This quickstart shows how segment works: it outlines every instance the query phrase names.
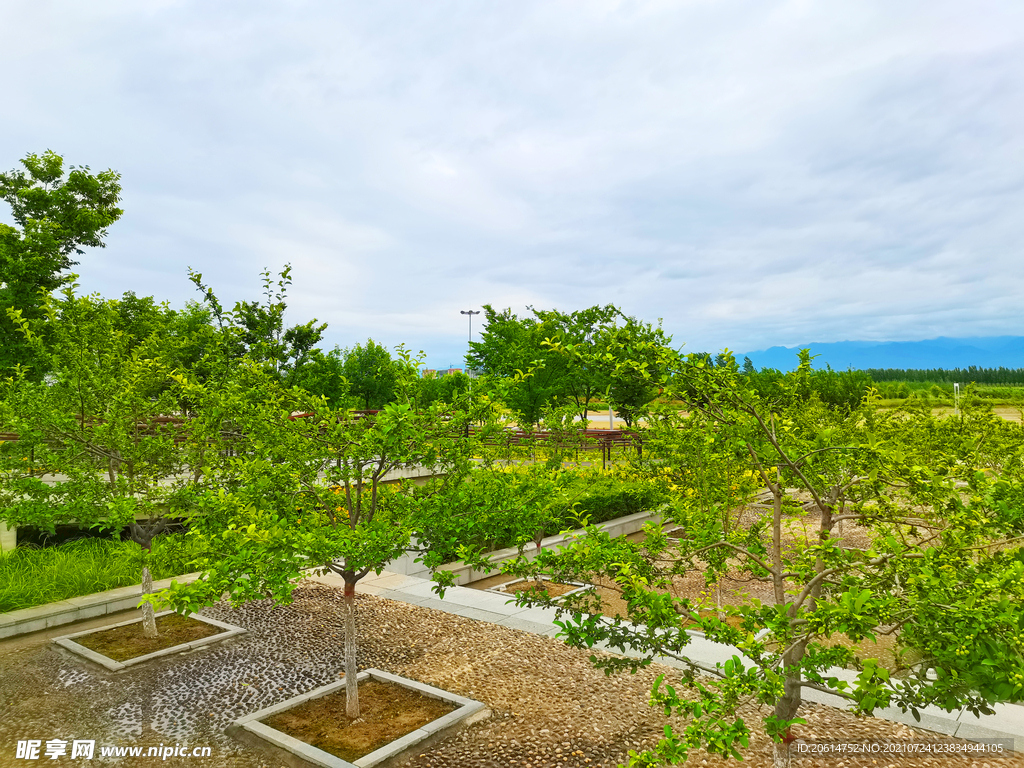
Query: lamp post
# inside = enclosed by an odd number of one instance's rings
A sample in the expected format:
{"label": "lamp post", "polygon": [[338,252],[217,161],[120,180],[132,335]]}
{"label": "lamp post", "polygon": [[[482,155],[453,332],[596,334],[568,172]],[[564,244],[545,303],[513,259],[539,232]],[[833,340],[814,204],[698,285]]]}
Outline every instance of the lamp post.
{"label": "lamp post", "polygon": [[[472,341],[472,319],[473,315],[478,315],[481,311],[466,310],[468,311],[460,311],[460,314],[467,315],[468,317],[469,331],[468,340],[470,344]],[[468,364],[468,359],[469,349],[467,349],[467,366],[466,373],[472,378]]]}
{"label": "lamp post", "polygon": [[469,325],[469,337],[468,339],[471,344],[472,338],[472,316],[480,314],[480,311],[467,310],[469,311],[460,311],[460,314],[468,315]]}

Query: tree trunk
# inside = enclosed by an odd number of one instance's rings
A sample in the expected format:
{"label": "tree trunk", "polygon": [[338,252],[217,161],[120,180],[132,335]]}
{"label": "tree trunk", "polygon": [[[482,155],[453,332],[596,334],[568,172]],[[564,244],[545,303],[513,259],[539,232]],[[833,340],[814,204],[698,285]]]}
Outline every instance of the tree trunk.
{"label": "tree trunk", "polygon": [[789,768],[790,764],[790,744],[777,741],[773,743],[773,768]]}
{"label": "tree trunk", "polygon": [[358,718],[360,714],[357,677],[358,671],[356,653],[355,580],[350,581],[346,577],[343,598],[345,613],[345,643],[344,647],[346,692],[346,715],[350,718]]}
{"label": "tree trunk", "polygon": [[[156,638],[158,634],[155,619],[155,615],[153,607],[151,603],[145,603],[142,608],[143,614],[143,622],[144,636],[148,638]],[[148,566],[144,564],[142,567],[142,593],[145,595],[153,593],[153,580]]]}

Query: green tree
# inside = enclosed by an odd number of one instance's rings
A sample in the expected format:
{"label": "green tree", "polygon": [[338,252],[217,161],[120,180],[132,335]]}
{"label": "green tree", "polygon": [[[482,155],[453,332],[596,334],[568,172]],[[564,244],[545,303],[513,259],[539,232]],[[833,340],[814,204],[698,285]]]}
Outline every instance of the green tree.
{"label": "green tree", "polygon": [[[151,301],[121,303],[90,296],[76,296],[73,285],[64,289],[60,299],[43,296],[41,319],[27,320],[16,309],[7,312],[49,374],[39,382],[21,372],[3,383],[0,422],[20,439],[0,445],[0,518],[10,525],[32,525],[52,532],[57,524],[70,522],[117,531],[127,527],[130,539],[141,545],[143,593],[153,590],[146,556],[155,537],[167,527],[167,516],[187,513],[191,478],[189,461],[178,445],[182,433],[177,420],[167,417],[176,412],[177,400],[171,387],[176,340],[169,334],[163,311]],[[146,636],[157,636],[152,608],[148,603],[144,610]],[[123,327],[126,312],[134,318],[132,327],[145,336],[135,335]]]}
{"label": "green tree", "polygon": [[581,341],[567,343],[560,337],[545,339],[545,346],[571,361],[574,370],[588,371],[595,381],[605,385],[605,396],[609,403],[626,422],[630,428],[649,413],[649,407],[669,378],[677,365],[676,356],[671,347],[671,339],[660,328],[631,317],[622,316],[625,321],[620,325],[608,323],[601,326],[592,337]]}
{"label": "green tree", "polygon": [[393,401],[396,396],[396,388],[400,374],[399,367],[385,347],[368,338],[365,346],[358,344],[341,352],[341,372],[348,384],[349,394],[359,402],[365,410],[378,409]]}
{"label": "green tree", "polygon": [[[539,320],[544,323],[545,330],[551,330],[560,343],[568,347],[591,348],[603,342],[610,328],[614,327],[617,319],[624,316],[613,304],[602,306],[596,305],[586,309],[565,313],[554,310],[547,311],[531,309]],[[610,383],[607,369],[603,366],[588,365],[586,356],[569,355],[564,357],[565,364],[560,394],[575,405],[576,412],[586,428],[589,423],[589,406],[592,400],[605,393]]]}
{"label": "green tree", "polygon": [[[751,728],[736,712],[746,702],[771,707],[761,726],[776,743],[776,765],[787,765],[791,730],[803,722],[798,713],[804,688],[824,690],[849,700],[860,713],[895,705],[916,714],[927,705],[989,713],[993,702],[1024,700],[1024,562],[1018,540],[1024,530],[1024,490],[1019,459],[992,465],[980,449],[994,423],[981,416],[959,425],[953,420],[939,424],[921,409],[906,414],[879,414],[870,404],[848,413],[809,400],[810,356],[804,351],[799,368],[782,381],[783,399],[764,402],[734,366],[710,366],[704,357],[690,356],[681,374],[691,386],[673,394],[686,400],[688,415],[679,417],[678,429],[702,436],[721,456],[746,457],[746,468],[772,498],[770,512],[750,526],[723,526],[722,510],[731,499],[714,490],[710,502],[695,495],[701,484],[680,489],[671,518],[687,535],[676,543],[652,526],[643,545],[611,540],[594,530],[561,553],[542,553],[535,564],[517,569],[526,575],[540,570],[581,581],[598,574],[614,580],[628,605],[628,623],[598,615],[593,596],[569,600],[562,636],[579,648],[602,641],[614,648],[641,650],[643,658],[595,660],[609,670],[635,668],[663,655],[687,665],[679,685],[656,684],[651,703],[689,720],[684,733],[670,729],[655,749],[631,757],[632,766],[682,761],[697,746],[739,758]],[[711,582],[734,566],[772,586],[772,602],[742,601],[723,609],[739,626],[699,614],[696,600],[676,597],[669,588],[672,578],[697,569]],[[851,649],[827,641],[840,633],[855,642],[890,633],[912,661],[901,677],[876,658],[856,660]],[[807,494],[816,516],[813,530],[783,546],[787,523],[786,489],[795,487]],[[687,657],[688,629],[697,625],[709,640],[736,649],[731,661],[709,668]],[[1019,425],[1000,429],[999,454],[1020,456],[1024,441]],[[843,523],[867,530],[867,546],[843,539]],[[832,668],[858,666],[853,683],[835,674]],[[669,453],[652,465],[682,472]],[[718,461],[685,470],[722,472]],[[977,427],[957,440],[957,428]]]}
{"label": "green tree", "polygon": [[[401,371],[395,399],[374,416],[361,417],[297,389],[285,389],[268,368],[244,359],[228,382],[204,382],[183,377],[182,383],[200,413],[191,437],[204,445],[218,445],[222,450],[205,451],[202,470],[214,486],[200,498],[192,532],[212,554],[202,579],[189,585],[174,584],[165,597],[179,610],[186,611],[220,600],[226,592],[234,604],[267,597],[286,604],[304,570],[311,566],[340,575],[344,581],[345,653],[348,715],[358,717],[356,617],[355,588],[359,580],[408,550],[415,550],[417,512],[427,499],[452,493],[471,471],[474,442],[463,438],[463,425],[472,414],[467,401],[412,409],[409,400],[416,368],[400,348]],[[421,489],[408,482],[388,486],[389,472],[407,466],[423,467],[434,477]]]}
{"label": "green tree", "polygon": [[0,196],[10,205],[15,227],[0,223],[0,375],[10,375],[19,364],[28,368],[32,377],[39,380],[45,371],[15,322],[5,313],[7,308],[18,309],[25,320],[42,318],[43,297],[66,283],[70,277],[66,271],[77,263],[73,257],[84,253],[83,247],[103,247],[108,227],[124,213],[117,205],[120,198],[120,175],[110,170],[91,175],[89,166],[71,167],[65,175],[62,157],[49,150],[40,155],[29,154],[21,162],[25,170],[14,170],[0,174]]}
{"label": "green tree", "polygon": [[209,287],[202,282],[202,274],[189,269],[190,279],[200,292],[219,328],[231,335],[234,358],[245,357],[268,368],[288,386],[295,386],[310,375],[303,370],[307,365],[321,363],[321,354],[316,348],[328,324],[317,324],[316,319],[285,329],[284,316],[287,309],[287,290],[291,283],[291,266],[286,264],[276,280],[268,269],[261,272],[264,296],[263,302],[247,301],[237,302],[231,311],[225,310]]}
{"label": "green tree", "polygon": [[456,372],[440,376],[435,373],[425,373],[419,378],[415,399],[418,406],[428,405],[437,401],[452,402],[456,398],[469,392],[472,380],[466,373]]}

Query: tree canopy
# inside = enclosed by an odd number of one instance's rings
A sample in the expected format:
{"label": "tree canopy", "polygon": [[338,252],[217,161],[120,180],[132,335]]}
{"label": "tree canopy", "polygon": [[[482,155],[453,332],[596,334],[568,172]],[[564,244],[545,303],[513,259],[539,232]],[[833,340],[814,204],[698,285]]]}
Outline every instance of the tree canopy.
{"label": "tree canopy", "polygon": [[0,197],[10,205],[16,227],[0,223],[0,375],[9,374],[19,365],[31,368],[30,374],[37,379],[43,375],[42,361],[33,356],[30,346],[18,329],[17,322],[6,313],[6,308],[14,308],[26,319],[39,319],[42,315],[43,297],[66,283],[70,278],[67,271],[77,263],[72,256],[85,254],[84,247],[103,247],[108,228],[124,213],[117,205],[120,199],[120,175],[110,169],[93,175],[88,166],[71,166],[65,174],[63,158],[49,150],[40,155],[29,154],[21,162],[24,169],[0,173]]}

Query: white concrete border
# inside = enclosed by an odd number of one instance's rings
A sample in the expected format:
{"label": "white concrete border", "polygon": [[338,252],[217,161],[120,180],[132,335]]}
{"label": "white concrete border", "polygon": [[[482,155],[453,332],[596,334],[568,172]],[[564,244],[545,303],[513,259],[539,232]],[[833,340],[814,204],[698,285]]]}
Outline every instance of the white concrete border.
{"label": "white concrete border", "polygon": [[304,703],[344,689],[345,678],[234,720],[227,732],[251,742],[263,742],[297,757],[306,763],[324,768],[372,768],[441,731],[462,723],[476,715],[478,720],[490,715],[484,704],[410,679],[396,676],[372,667],[357,674],[357,682],[372,679],[389,682],[415,690],[425,695],[457,705],[455,710],[358,759],[353,763],[323,751],[268,726],[260,721]]}
{"label": "white concrete border", "polygon": [[[463,586],[499,573],[502,562],[517,558],[520,553],[515,547],[492,551],[487,556],[492,567],[484,571],[479,571],[461,563],[453,563],[442,566],[438,569],[455,572],[455,584]],[[661,522],[661,512],[647,511],[614,519],[596,526],[613,538],[637,532],[648,522]],[[421,563],[415,562],[416,554],[408,553],[388,563],[385,569],[389,572],[425,579],[431,579],[430,571]],[[584,529],[578,529],[565,534],[558,534],[542,539],[542,548],[547,549],[565,544],[568,539],[583,535]],[[527,559],[533,559],[536,555],[537,549],[533,544],[528,544],[522,552]]]}
{"label": "white concrete border", "polygon": [[[594,589],[595,585],[578,582],[557,582],[569,586],[575,586],[575,589],[552,598],[553,603],[558,603],[570,596],[586,591]],[[524,578],[516,578],[509,581],[484,590],[486,592],[514,597],[516,593],[508,592],[508,587],[528,580]],[[555,580],[546,576],[539,577],[544,581],[550,581],[554,582]]]}
{"label": "white concrete border", "polygon": [[[177,645],[120,662],[113,660],[74,641],[75,638],[141,622],[142,618],[133,619],[108,626],[91,629],[56,638],[52,642],[75,654],[100,665],[113,672],[119,672],[132,666],[160,657],[174,654],[231,638],[248,632],[247,629],[193,613],[188,617],[221,628],[222,632],[187,643]],[[156,614],[157,618],[174,612],[173,611],[163,611]]]}
{"label": "white concrete border", "polygon": [[[142,598],[141,585],[134,585],[49,603],[0,614],[0,639],[31,633],[52,627],[119,612],[137,607]],[[158,592],[170,586],[173,581],[188,583],[197,579],[201,574],[197,572],[154,582],[154,592]]]}

